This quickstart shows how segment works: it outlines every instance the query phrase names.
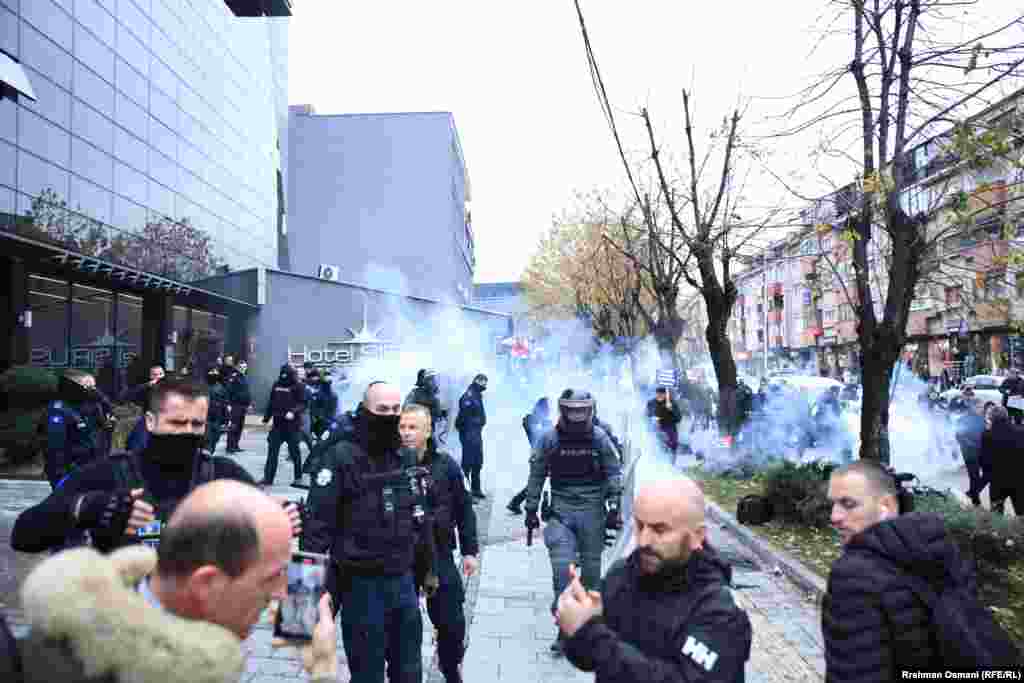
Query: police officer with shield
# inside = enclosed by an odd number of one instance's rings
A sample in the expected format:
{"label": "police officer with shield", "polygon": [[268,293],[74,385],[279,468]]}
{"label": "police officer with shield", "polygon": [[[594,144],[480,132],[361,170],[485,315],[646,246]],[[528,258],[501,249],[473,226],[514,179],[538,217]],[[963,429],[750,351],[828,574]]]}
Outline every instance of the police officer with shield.
{"label": "police officer with shield", "polygon": [[[559,418],[555,428],[544,433],[532,451],[525,507],[526,515],[525,523],[529,533],[540,527],[538,507],[545,479],[551,478],[551,516],[543,532],[552,567],[554,595],[551,608],[554,613],[558,598],[570,581],[570,565],[581,559],[583,584],[590,590],[597,590],[600,582],[602,552],[605,546],[605,529],[620,529],[621,469],[618,454],[606,432],[593,424],[594,400],[588,391],[566,389],[559,398]],[[555,654],[562,653],[562,635],[550,647]]]}

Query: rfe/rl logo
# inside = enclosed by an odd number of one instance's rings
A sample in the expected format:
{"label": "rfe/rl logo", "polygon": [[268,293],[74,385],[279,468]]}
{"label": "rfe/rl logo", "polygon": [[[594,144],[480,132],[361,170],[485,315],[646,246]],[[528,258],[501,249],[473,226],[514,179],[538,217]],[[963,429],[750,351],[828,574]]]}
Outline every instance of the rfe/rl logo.
{"label": "rfe/rl logo", "polygon": [[690,657],[696,663],[704,668],[705,670],[710,672],[713,668],[718,658],[718,654],[708,649],[706,645],[697,640],[692,636],[689,635],[682,649],[682,654]]}

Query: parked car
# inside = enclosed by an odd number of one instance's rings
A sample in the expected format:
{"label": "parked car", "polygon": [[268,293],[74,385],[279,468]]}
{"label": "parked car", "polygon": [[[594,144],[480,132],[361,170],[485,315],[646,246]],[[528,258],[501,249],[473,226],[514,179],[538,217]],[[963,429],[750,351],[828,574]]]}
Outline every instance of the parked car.
{"label": "parked car", "polygon": [[949,406],[954,400],[962,396],[963,389],[969,387],[973,389],[976,399],[984,403],[993,403],[997,405],[1002,405],[1003,395],[999,390],[1006,378],[992,375],[975,375],[965,380],[959,388],[947,390],[939,395],[944,406]]}

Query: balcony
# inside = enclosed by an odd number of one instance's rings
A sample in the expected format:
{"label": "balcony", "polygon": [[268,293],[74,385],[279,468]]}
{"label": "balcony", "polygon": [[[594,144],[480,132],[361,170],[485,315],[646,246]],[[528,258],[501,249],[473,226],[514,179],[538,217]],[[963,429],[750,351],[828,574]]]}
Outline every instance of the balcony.
{"label": "balcony", "polygon": [[814,326],[807,329],[807,333],[814,337],[818,337],[823,335],[823,328],[820,326]]}
{"label": "balcony", "polygon": [[783,316],[783,312],[780,310],[770,310],[767,314],[767,319],[769,323],[778,323],[782,322]]}
{"label": "balcony", "polygon": [[783,282],[775,282],[768,285],[768,297],[779,297],[783,296]]}
{"label": "balcony", "polygon": [[802,278],[807,280],[816,279],[817,275],[817,258],[806,257],[800,260],[800,275]]}

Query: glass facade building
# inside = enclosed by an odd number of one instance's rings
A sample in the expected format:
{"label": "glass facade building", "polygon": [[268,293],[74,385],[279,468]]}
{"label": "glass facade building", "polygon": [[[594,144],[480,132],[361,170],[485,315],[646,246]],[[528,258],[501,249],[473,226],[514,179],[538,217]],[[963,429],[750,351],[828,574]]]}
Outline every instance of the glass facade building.
{"label": "glass facade building", "polygon": [[80,253],[186,282],[198,280],[230,268],[277,267],[281,171],[280,122],[287,118],[287,18],[238,18],[222,0],[0,0],[0,50],[19,61],[37,97],[0,97],[0,227],[32,239],[51,240]]}
{"label": "glass facade building", "polygon": [[93,371],[104,391],[118,393],[151,363],[166,363],[171,370],[193,365],[200,372],[231,344],[230,319],[255,311],[254,301],[238,301],[203,288],[202,280],[231,271],[277,268],[284,213],[283,197],[287,124],[287,1],[275,0],[282,16],[272,17],[242,1],[206,0],[0,0],[0,49],[28,80],[34,98],[0,81],[0,306],[18,321],[15,330],[1,329],[0,369],[19,362],[55,368],[75,367]]}

